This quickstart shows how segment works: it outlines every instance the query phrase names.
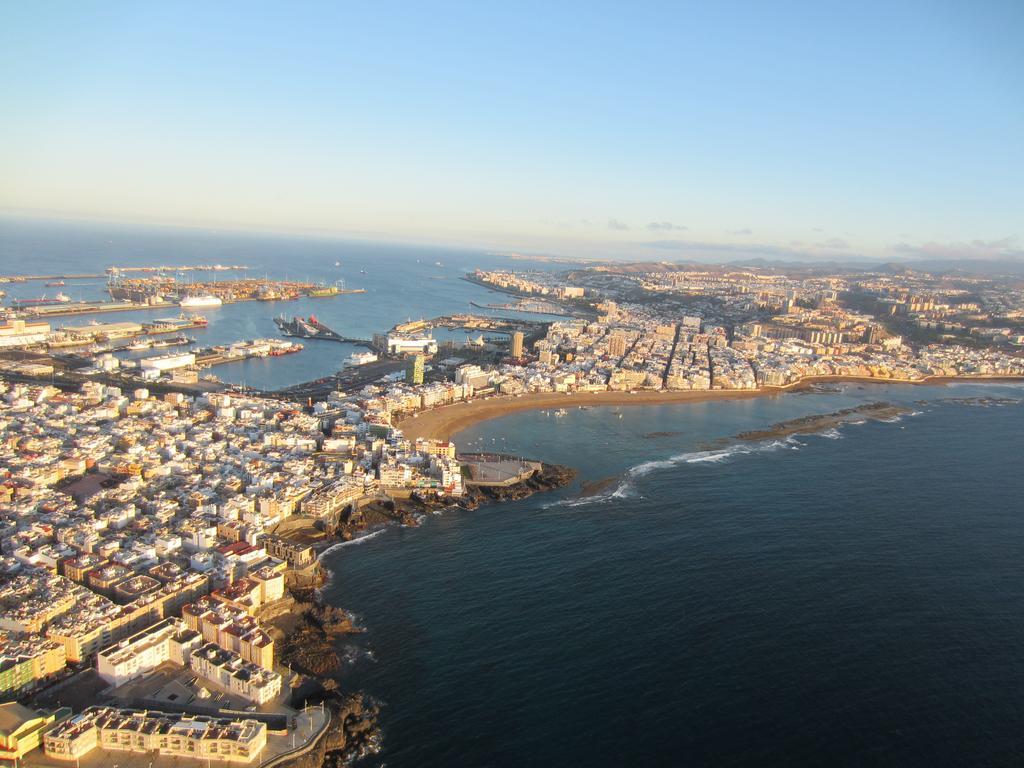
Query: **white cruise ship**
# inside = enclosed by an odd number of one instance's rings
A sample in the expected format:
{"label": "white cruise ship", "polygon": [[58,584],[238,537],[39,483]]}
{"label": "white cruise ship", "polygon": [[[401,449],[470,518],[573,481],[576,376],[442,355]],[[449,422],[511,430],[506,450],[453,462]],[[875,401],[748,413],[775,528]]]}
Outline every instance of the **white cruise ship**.
{"label": "white cruise ship", "polygon": [[182,308],[190,308],[218,306],[222,305],[222,301],[219,297],[211,295],[203,295],[201,296],[187,296],[181,299],[179,303]]}

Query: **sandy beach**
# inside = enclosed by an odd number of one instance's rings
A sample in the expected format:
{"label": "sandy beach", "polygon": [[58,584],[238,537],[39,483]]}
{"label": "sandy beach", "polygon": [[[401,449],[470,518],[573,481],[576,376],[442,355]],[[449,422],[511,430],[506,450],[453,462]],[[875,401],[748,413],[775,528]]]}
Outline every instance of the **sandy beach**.
{"label": "sandy beach", "polygon": [[940,384],[960,381],[981,383],[1000,381],[1022,382],[1024,378],[1006,377],[933,377],[916,381],[865,377],[824,376],[808,378],[783,387],[766,387],[754,390],[704,390],[692,391],[646,390],[630,392],[607,391],[588,393],[539,393],[516,396],[496,396],[447,405],[406,418],[397,425],[409,439],[428,438],[447,440],[474,424],[526,410],[569,408],[581,406],[636,406],[687,403],[771,396],[807,388],[817,384],[838,383],[881,384]]}

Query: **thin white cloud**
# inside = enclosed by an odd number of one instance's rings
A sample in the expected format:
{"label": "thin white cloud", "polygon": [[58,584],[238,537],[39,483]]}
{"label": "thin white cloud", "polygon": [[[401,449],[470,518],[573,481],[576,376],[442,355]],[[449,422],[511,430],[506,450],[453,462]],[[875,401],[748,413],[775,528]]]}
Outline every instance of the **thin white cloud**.
{"label": "thin white cloud", "polygon": [[1024,260],[1024,250],[1020,246],[1017,238],[1012,236],[991,240],[973,239],[975,240],[943,243],[932,241],[914,245],[902,241],[890,247],[893,251],[908,257],[950,260],[973,260],[977,259],[1000,260]]}
{"label": "thin white cloud", "polygon": [[646,225],[646,229],[656,232],[661,231],[684,231],[688,230],[688,227],[681,225],[677,225],[669,221],[652,221]]}

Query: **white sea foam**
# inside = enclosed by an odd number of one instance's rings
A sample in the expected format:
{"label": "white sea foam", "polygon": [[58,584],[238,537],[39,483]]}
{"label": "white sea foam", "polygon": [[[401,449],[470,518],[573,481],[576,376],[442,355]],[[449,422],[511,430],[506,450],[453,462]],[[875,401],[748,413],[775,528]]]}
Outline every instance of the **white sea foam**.
{"label": "white sea foam", "polygon": [[339,548],[360,544],[377,537],[386,532],[386,528],[379,529],[347,541],[337,542],[326,549],[319,555],[318,560],[322,560],[327,554]]}
{"label": "white sea foam", "polygon": [[736,455],[742,455],[765,449],[779,447],[783,445],[778,441],[766,444],[739,444],[720,449],[682,453],[665,459],[648,461],[638,465],[627,471],[627,476],[631,478],[640,478],[660,469],[668,469],[684,463],[722,462]]}
{"label": "white sea foam", "polygon": [[596,504],[601,504],[628,499],[643,498],[636,490],[631,480],[627,477],[619,482],[615,488],[596,494],[573,498],[565,498],[543,504],[541,509],[564,508],[573,508]]}
{"label": "white sea foam", "polygon": [[348,644],[343,647],[341,657],[343,662],[351,666],[356,664],[359,660],[367,660],[373,662],[378,661],[372,650],[356,645]]}
{"label": "white sea foam", "polygon": [[762,443],[737,444],[718,449],[688,452],[662,459],[646,461],[627,470],[621,482],[613,490],[589,496],[563,499],[545,504],[542,508],[547,509],[558,507],[574,508],[595,504],[601,504],[628,499],[643,498],[636,488],[635,481],[659,470],[669,469],[685,464],[712,463],[722,463],[736,456],[782,449],[799,450],[804,444],[791,437]]}
{"label": "white sea foam", "polygon": [[834,440],[843,438],[840,432],[837,428],[831,428],[821,432],[817,433],[822,437]]}
{"label": "white sea foam", "polygon": [[627,481],[623,481],[610,495],[610,498],[614,499],[635,498],[639,498],[640,495],[632,484]]}

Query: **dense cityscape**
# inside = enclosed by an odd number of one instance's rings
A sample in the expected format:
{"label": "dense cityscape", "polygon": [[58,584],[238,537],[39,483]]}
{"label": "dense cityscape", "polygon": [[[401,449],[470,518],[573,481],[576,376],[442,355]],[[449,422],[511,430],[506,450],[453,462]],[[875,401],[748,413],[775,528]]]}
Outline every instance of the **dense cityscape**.
{"label": "dense cityscape", "polygon": [[[81,341],[69,366],[67,329],[54,330],[24,303],[12,306],[0,331],[3,453],[0,504],[0,689],[5,699],[0,749],[16,760],[85,760],[97,749],[248,764],[300,753],[322,741],[332,719],[323,694],[337,686],[304,658],[281,621],[324,577],[316,557],[332,545],[393,523],[416,525],[418,510],[488,500],[483,491],[521,486],[542,470],[539,460],[459,452],[446,435],[416,434],[427,412],[456,412],[487,404],[489,415],[558,393],[566,406],[601,404],[600,393],[770,392],[814,382],[853,380],[899,382],[1024,376],[1024,294],[1010,283],[964,276],[935,276],[913,271],[796,275],[767,270],[617,264],[560,272],[475,271],[465,279],[517,297],[508,309],[563,317],[533,321],[464,314],[404,323],[365,342],[373,351],[354,355],[341,374],[385,365],[386,372],[348,392],[332,385],[316,402],[200,382],[195,353],[155,356],[127,368],[94,338]],[[438,344],[430,330],[445,324],[500,334]],[[133,282],[134,302],[175,291],[174,280]],[[147,330],[126,326],[126,338],[143,337]],[[296,325],[281,324],[282,332],[302,334]],[[370,737],[357,742],[363,751],[374,749]],[[284,290],[264,280],[260,291]]]}

